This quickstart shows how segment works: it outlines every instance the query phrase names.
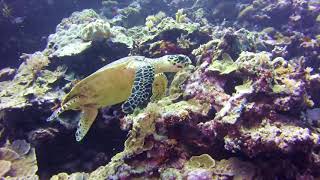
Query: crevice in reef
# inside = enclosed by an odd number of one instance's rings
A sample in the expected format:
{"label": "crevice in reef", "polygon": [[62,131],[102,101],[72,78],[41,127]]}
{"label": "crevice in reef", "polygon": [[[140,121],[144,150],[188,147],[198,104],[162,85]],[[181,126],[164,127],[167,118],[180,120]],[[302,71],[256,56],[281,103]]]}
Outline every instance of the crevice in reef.
{"label": "crevice in reef", "polygon": [[6,130],[1,138],[8,137],[8,139],[28,139],[31,144],[35,147],[38,166],[38,174],[41,179],[48,179],[53,175],[62,172],[72,173],[81,171],[82,172],[89,172],[94,170],[100,166],[104,165],[109,162],[114,155],[123,150],[123,145],[128,133],[120,129],[119,119],[110,119],[106,125],[100,114],[99,116],[86,137],[82,142],[76,142],[74,139],[74,130],[67,129],[57,122],[53,122],[50,127],[46,127],[47,123],[45,119],[48,115],[42,109],[30,108],[25,108],[23,111],[15,109],[5,113],[4,118],[11,120],[5,124]]}
{"label": "crevice in reef", "polygon": [[70,173],[79,172],[90,172],[103,165],[107,164],[114,155],[122,151],[124,142],[127,136],[127,132],[119,129],[119,121],[115,121],[109,122],[108,126],[103,128],[99,128],[99,124],[102,119],[100,118],[96,120],[86,138],[79,142],[74,141],[74,129],[68,132],[58,136],[54,140],[40,144],[41,145],[36,146],[37,155],[39,170],[38,172],[41,179],[46,179],[55,174],[62,172]]}
{"label": "crevice in reef", "polygon": [[243,80],[240,76],[232,75],[231,76],[227,78],[226,83],[223,88],[224,88],[224,92],[229,95],[231,95],[236,92],[236,91],[235,87],[239,85],[242,85],[243,84]]}

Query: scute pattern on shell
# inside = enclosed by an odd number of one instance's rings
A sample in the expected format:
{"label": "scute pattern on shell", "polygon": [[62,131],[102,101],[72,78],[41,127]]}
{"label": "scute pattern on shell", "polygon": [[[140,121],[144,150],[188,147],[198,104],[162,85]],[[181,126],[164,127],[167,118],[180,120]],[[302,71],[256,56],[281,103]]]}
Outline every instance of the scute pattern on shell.
{"label": "scute pattern on shell", "polygon": [[154,80],[155,70],[153,66],[151,65],[146,65],[144,66],[139,68],[136,73],[135,80],[133,85],[131,94],[127,101],[123,103],[122,108],[123,112],[128,113],[132,113],[136,107],[145,103],[149,101],[149,100],[152,95],[152,85]]}

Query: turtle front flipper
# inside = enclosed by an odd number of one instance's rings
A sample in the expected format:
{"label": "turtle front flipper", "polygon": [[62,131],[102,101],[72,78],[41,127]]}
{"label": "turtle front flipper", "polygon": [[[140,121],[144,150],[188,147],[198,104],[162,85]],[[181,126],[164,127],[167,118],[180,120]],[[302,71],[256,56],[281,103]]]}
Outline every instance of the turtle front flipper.
{"label": "turtle front flipper", "polygon": [[62,121],[59,116],[61,116],[59,115],[65,111],[74,109],[74,110],[78,109],[79,105],[81,102],[81,98],[78,96],[75,97],[72,97],[74,98],[67,100],[69,101],[64,100],[63,105],[52,113],[52,115],[48,118],[47,119],[48,122],[53,121],[55,119],[60,120],[58,121]]}
{"label": "turtle front flipper", "polygon": [[160,99],[165,96],[167,88],[168,82],[166,75],[163,73],[158,73],[160,74],[156,74],[155,77],[152,88],[152,92],[151,101],[155,101]]}
{"label": "turtle front flipper", "polygon": [[98,109],[94,106],[86,106],[81,108],[82,111],[78,125],[78,127],[76,133],[76,139],[77,141],[81,141],[85,135],[86,135],[94,121],[95,120],[98,113]]}
{"label": "turtle front flipper", "polygon": [[148,64],[141,67],[136,71],[135,77],[133,85],[131,92],[131,94],[126,102],[123,103],[122,107],[122,111],[127,114],[128,114],[132,113],[135,109],[137,107],[141,105],[143,105],[149,101],[152,94],[152,86],[154,81],[155,71],[153,66]]}

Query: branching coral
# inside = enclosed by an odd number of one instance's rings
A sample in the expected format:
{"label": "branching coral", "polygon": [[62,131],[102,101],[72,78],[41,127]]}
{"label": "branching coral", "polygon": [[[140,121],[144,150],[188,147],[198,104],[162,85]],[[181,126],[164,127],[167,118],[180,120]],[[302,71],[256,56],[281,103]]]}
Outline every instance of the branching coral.
{"label": "branching coral", "polygon": [[166,17],[166,14],[165,13],[160,11],[160,12],[155,15],[148,16],[146,19],[146,24],[145,22],[146,27],[150,30],[154,28],[160,21],[161,23],[161,19],[162,19]]}
{"label": "branching coral", "polygon": [[185,12],[183,12],[184,10],[183,9],[179,9],[177,12],[175,17],[177,22],[179,23],[183,23],[186,22],[187,15],[183,13]]}
{"label": "branching coral", "polygon": [[179,47],[184,49],[188,49],[193,45],[195,44],[192,42],[191,41],[188,37],[187,39],[187,36],[182,34],[181,36],[177,38],[177,42]]}

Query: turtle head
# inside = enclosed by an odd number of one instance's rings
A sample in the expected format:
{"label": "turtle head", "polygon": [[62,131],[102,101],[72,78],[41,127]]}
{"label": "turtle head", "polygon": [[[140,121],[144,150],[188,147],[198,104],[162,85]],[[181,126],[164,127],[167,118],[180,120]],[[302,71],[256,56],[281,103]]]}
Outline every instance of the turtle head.
{"label": "turtle head", "polygon": [[158,70],[158,72],[176,72],[192,64],[191,60],[188,56],[182,55],[168,55],[161,57],[157,62],[156,70]]}

